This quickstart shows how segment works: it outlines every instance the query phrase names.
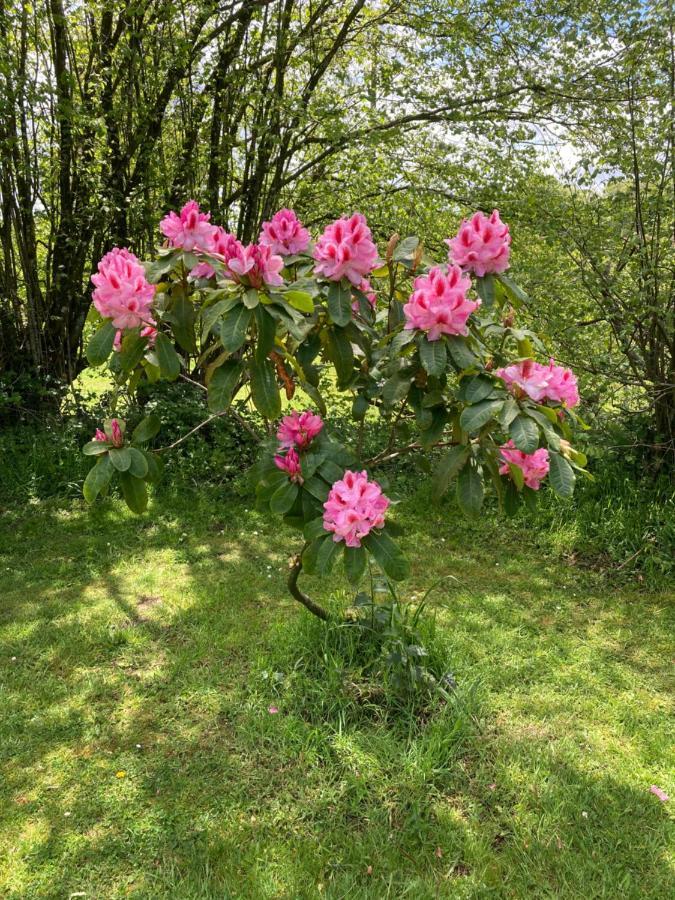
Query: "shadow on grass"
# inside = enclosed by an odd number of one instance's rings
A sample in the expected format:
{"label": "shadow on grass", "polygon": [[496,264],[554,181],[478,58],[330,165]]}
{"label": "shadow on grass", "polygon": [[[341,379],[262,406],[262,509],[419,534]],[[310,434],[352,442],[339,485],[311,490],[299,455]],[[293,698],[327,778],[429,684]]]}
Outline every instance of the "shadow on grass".
{"label": "shadow on grass", "polygon": [[[466,551],[461,534],[445,538],[453,559],[440,555],[442,533],[426,522],[425,542],[435,561],[414,583],[460,570],[463,584],[451,582],[438,595],[460,669],[477,672],[491,700],[482,729],[468,744],[447,738],[453,721],[440,718],[412,741],[360,722],[344,730],[335,721],[317,725],[280,700],[278,714],[268,713],[266,689],[253,681],[259,656],[275,656],[279,622],[306,614],[283,598],[284,554],[278,550],[278,530],[232,497],[215,502],[197,497],[167,504],[154,520],[131,518],[112,503],[68,512],[55,506],[28,511],[5,526],[0,565],[6,569],[0,621],[0,675],[5,715],[2,758],[4,832],[9,838],[5,893],[10,897],[60,897],[83,890],[94,896],[181,897],[452,896],[489,890],[497,896],[668,896],[675,887],[665,859],[668,823],[664,809],[626,766],[642,745],[641,726],[627,683],[639,676],[644,694],[665,689],[665,675],[651,659],[639,659],[639,646],[645,639],[668,643],[665,616],[630,618],[632,601],[592,594],[581,604],[568,588],[568,573],[532,572],[532,556],[502,556],[502,573],[485,567],[492,550]],[[608,773],[600,733],[589,736],[595,717],[606,718],[612,735],[629,743],[619,773]],[[634,729],[621,733],[622,708],[637,716]],[[643,608],[662,609],[661,598],[642,598]],[[617,709],[597,710],[610,697]]]}

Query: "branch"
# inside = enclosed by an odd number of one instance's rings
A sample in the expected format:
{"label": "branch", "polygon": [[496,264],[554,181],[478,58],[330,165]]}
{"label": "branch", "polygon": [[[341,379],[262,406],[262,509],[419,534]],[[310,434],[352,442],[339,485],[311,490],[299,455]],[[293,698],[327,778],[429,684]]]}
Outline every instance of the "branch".
{"label": "branch", "polygon": [[295,600],[303,605],[314,615],[324,621],[328,621],[330,617],[327,611],[313,600],[300,589],[297,583],[300,574],[302,570],[302,553],[308,545],[306,542],[302,552],[293,558],[292,564],[287,583],[289,591]]}

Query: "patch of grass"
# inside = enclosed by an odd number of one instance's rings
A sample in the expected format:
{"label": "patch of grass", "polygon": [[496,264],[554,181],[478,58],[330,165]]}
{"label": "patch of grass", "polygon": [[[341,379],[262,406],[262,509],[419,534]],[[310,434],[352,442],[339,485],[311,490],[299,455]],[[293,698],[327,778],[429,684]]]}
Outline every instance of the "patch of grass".
{"label": "patch of grass", "polygon": [[[135,519],[113,499],[87,509],[80,502],[35,504],[0,516],[0,701],[4,713],[0,725],[0,893],[8,898],[62,898],[78,892],[97,898],[246,898],[665,897],[673,894],[672,801],[663,805],[648,789],[654,783],[673,795],[672,720],[673,597],[609,584],[600,574],[560,563],[500,522],[467,523],[452,508],[434,509],[422,493],[398,507],[414,571],[405,589],[419,598],[438,577],[452,575],[432,597],[440,636],[459,684],[457,699],[414,728],[391,723],[355,693],[336,701],[332,683],[350,655],[285,594],[286,557],[277,522],[267,522],[226,488],[203,493],[166,493],[148,515]],[[337,574],[327,588],[341,604],[344,585]],[[307,578],[307,591],[327,596],[326,586]]]}

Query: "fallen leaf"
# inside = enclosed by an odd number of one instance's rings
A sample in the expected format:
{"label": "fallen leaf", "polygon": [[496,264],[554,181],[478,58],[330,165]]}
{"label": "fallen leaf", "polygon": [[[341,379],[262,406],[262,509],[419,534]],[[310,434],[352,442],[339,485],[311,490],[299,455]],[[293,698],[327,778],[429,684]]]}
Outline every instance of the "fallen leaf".
{"label": "fallen leaf", "polygon": [[440,846],[436,848],[435,852],[435,856],[439,859],[443,858],[443,853],[441,847],[440,849]]}

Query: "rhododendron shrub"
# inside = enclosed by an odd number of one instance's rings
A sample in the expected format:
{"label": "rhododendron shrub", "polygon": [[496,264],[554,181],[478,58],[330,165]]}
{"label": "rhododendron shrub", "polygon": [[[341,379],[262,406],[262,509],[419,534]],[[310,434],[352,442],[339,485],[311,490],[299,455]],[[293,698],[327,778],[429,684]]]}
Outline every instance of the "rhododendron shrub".
{"label": "rhododendron shrub", "polygon": [[[284,209],[263,223],[258,242],[246,246],[211,220],[192,200],[179,213],[169,212],[159,224],[164,241],[153,260],[142,263],[128,250],[116,247],[103,257],[93,281],[92,336],[86,353],[92,366],[109,364],[115,383],[109,420],[84,449],[97,459],[85,483],[85,496],[90,502],[116,478],[131,509],[141,513],[147,505],[147,484],[157,479],[162,450],[149,447],[160,425],[156,416],[142,418],[130,436],[117,411],[124,403],[125,417],[140,417],[130,401],[139,385],[184,378],[204,386],[208,409],[204,420],[235,412],[241,420],[253,406],[258,418],[247,423],[253,431],[263,423],[260,458],[252,477],[258,505],[304,534],[304,547],[293,561],[289,582],[292,594],[318,616],[327,614],[297,587],[301,571],[325,574],[340,557],[350,580],[356,585],[370,562],[392,579],[404,578],[408,565],[393,537],[392,500],[377,467],[406,455],[434,453],[433,494],[441,502],[454,482],[459,506],[467,515],[479,516],[487,487],[491,488],[504,512],[512,515],[550,487],[559,497],[569,497],[586,458],[571,445],[580,397],[574,373],[550,360],[537,336],[523,325],[530,300],[505,272],[510,262],[511,234],[497,212],[474,214],[449,240],[448,262],[429,259],[417,237],[392,237],[380,252],[365,217],[357,212],[328,224],[313,245],[309,231],[291,209]],[[352,402],[354,436],[339,444],[329,427],[322,385],[333,382]],[[360,434],[375,415],[383,421],[381,449],[364,459]],[[293,405],[284,414],[282,397]]]}

